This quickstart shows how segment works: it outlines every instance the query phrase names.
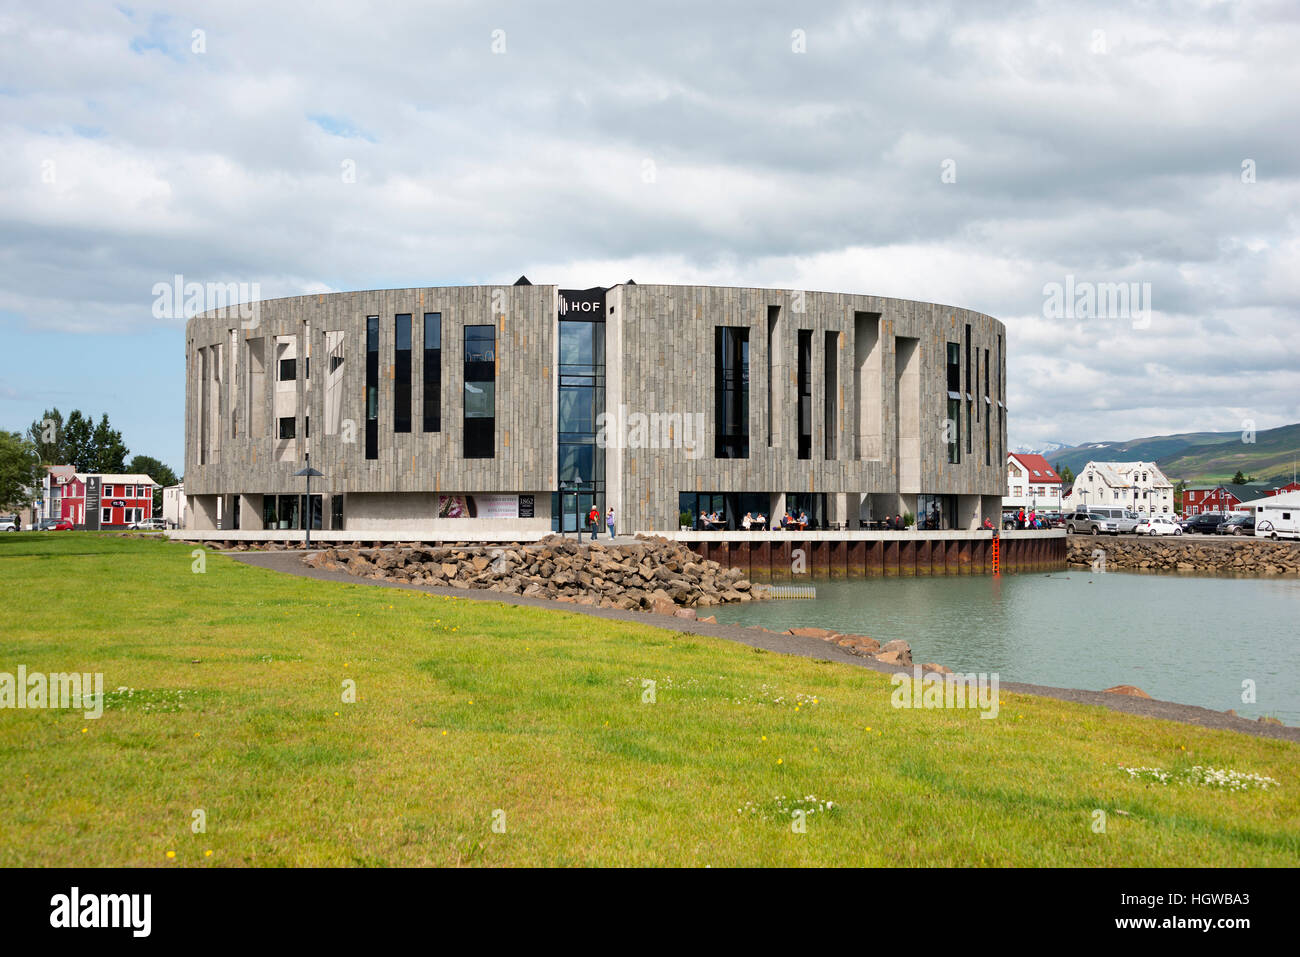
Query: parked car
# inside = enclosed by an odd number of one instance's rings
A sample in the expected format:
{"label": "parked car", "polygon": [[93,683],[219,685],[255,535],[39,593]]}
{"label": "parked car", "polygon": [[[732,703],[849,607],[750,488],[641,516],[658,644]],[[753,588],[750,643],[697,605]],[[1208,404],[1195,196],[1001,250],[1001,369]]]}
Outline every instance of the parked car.
{"label": "parked car", "polygon": [[147,530],[165,530],[167,527],[167,522],[161,518],[148,518],[129,524],[130,529]]}
{"label": "parked car", "polygon": [[1099,535],[1103,533],[1115,535],[1119,535],[1119,525],[1115,519],[1099,512],[1085,511],[1077,511],[1069,516],[1066,521],[1066,527],[1067,533],[1075,533]]}
{"label": "parked car", "polygon": [[1128,533],[1133,531],[1141,519],[1137,514],[1122,507],[1114,506],[1100,506],[1088,505],[1085,510],[1090,514],[1099,514],[1113,521],[1116,525],[1117,533]]}
{"label": "parked car", "polygon": [[1188,533],[1213,534],[1219,525],[1229,517],[1225,513],[1205,512],[1192,516],[1184,526],[1184,531]]}
{"label": "parked car", "polygon": [[1180,525],[1169,516],[1163,515],[1152,515],[1141,521],[1135,529],[1135,534],[1155,536],[1160,535],[1182,535],[1183,531]]}
{"label": "parked car", "polygon": [[72,530],[74,526],[71,520],[64,518],[53,518],[42,521],[36,530],[41,531],[64,530]]}
{"label": "parked car", "polygon": [[1255,535],[1255,518],[1253,514],[1235,514],[1217,526],[1214,533],[1224,535]]}
{"label": "parked car", "polygon": [[17,516],[0,516],[0,531],[17,531],[18,527]]}

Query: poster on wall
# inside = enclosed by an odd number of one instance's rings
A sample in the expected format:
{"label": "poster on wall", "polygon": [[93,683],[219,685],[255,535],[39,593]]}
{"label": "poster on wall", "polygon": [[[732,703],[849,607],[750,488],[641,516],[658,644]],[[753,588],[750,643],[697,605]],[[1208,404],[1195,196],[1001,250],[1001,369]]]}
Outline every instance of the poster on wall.
{"label": "poster on wall", "polygon": [[535,513],[535,503],[533,495],[520,495],[518,498],[518,518],[533,518]]}
{"label": "poster on wall", "polygon": [[517,495],[483,494],[472,496],[472,500],[479,518],[495,519],[516,518],[518,509]]}
{"label": "poster on wall", "polygon": [[438,518],[443,519],[476,518],[492,519],[513,518],[517,517],[521,511],[520,497],[514,495],[494,494],[481,494],[477,495],[439,495]]}
{"label": "poster on wall", "polygon": [[461,495],[439,495],[438,518],[443,519],[471,518],[475,516],[472,497]]}

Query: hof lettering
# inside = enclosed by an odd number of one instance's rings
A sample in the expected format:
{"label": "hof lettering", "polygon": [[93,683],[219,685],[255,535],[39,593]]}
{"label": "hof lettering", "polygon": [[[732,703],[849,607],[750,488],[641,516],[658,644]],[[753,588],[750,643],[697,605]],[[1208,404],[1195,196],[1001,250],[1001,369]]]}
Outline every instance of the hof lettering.
{"label": "hof lettering", "polygon": [[601,287],[595,287],[585,290],[559,290],[558,310],[561,317],[576,315],[589,316],[593,318],[603,318],[605,306],[605,289]]}

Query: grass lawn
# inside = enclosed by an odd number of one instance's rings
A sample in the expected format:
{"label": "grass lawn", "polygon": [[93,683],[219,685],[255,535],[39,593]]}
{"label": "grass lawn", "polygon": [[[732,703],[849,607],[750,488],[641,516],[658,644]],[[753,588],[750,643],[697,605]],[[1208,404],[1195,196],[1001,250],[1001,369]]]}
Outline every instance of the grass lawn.
{"label": "grass lawn", "polygon": [[[71,710],[0,710],[0,866],[445,865],[1300,865],[1300,745],[1206,730],[1027,696],[1003,694],[999,718],[982,721],[976,711],[894,710],[888,677],[862,669],[762,652],[716,640],[577,615],[276,575],[209,553],[204,574],[192,572],[192,546],[98,533],[0,534],[0,672],[102,671],[108,700],[98,721]],[[1133,779],[1118,766],[1172,769],[1203,766],[1267,775],[1280,786],[1242,791]],[[801,834],[792,830],[792,800],[812,796],[819,802]],[[643,678],[656,681],[654,703],[643,703]],[[341,701],[346,678],[356,682],[356,703]],[[206,833],[190,829],[195,809],[206,813]],[[1106,812],[1105,833],[1094,832],[1095,809]]]}

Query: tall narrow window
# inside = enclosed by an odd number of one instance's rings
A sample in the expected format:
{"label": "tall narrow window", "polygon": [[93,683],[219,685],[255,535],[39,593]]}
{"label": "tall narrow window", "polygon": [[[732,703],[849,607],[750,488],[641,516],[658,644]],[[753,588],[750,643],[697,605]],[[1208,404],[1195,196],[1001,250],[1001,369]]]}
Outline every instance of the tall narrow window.
{"label": "tall narrow window", "polygon": [[837,404],[838,394],[838,333],[827,331],[824,336],[824,405],[825,459],[830,460],[836,459],[836,441],[838,430],[838,408]]}
{"label": "tall narrow window", "polygon": [[423,432],[441,432],[441,314],[436,312],[423,314]]}
{"label": "tall narrow window", "polygon": [[798,382],[798,459],[811,459],[812,435],[811,419],[812,401],[811,366],[812,362],[812,330],[798,330],[797,378]]}
{"label": "tall narrow window", "polygon": [[370,461],[378,458],[378,387],[379,365],[379,316],[368,316],[367,320],[366,341],[365,402],[365,457]]}
{"label": "tall narrow window", "polygon": [[715,327],[715,458],[749,458],[749,332],[748,327]]}
{"label": "tall narrow window", "polygon": [[493,458],[495,449],[495,384],[496,372],[495,349],[495,327],[491,325],[465,326],[464,334],[464,458]]}
{"label": "tall narrow window", "polygon": [[944,423],[948,449],[948,463],[953,464],[960,463],[960,427],[961,405],[960,400],[949,398],[947,405],[947,421]]}
{"label": "tall narrow window", "polygon": [[972,443],[971,428],[974,382],[972,371],[971,328],[970,324],[965,324],[964,336],[965,358],[965,402],[966,424],[966,452],[969,456],[972,452]]}
{"label": "tall narrow window", "polygon": [[411,401],[412,359],[411,314],[396,314],[395,319],[394,360],[394,433],[411,433],[412,405]]}
{"label": "tall narrow window", "polygon": [[961,358],[960,343],[948,341],[946,361],[947,415],[944,424],[944,433],[948,451],[948,463],[955,464],[960,462],[960,442],[962,403],[960,362]]}
{"label": "tall narrow window", "polygon": [[992,410],[992,405],[990,389],[989,351],[986,347],[983,351],[983,392],[985,439],[985,462],[987,467],[992,464],[991,428]]}
{"label": "tall narrow window", "polygon": [[774,447],[779,431],[777,424],[782,409],[778,390],[782,384],[778,382],[779,373],[778,358],[778,326],[781,306],[769,305],[767,311],[767,348],[766,352],[767,372],[766,398],[767,402],[767,447]]}

